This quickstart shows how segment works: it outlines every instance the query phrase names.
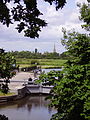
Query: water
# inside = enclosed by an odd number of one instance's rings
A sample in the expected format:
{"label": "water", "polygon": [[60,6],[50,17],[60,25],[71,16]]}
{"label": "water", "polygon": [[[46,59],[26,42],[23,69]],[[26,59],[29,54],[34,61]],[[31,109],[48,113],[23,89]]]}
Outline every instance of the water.
{"label": "water", "polygon": [[0,105],[0,114],[5,114],[9,119],[10,120],[50,120],[51,116],[57,111],[54,109],[52,109],[48,107],[49,101],[47,101],[45,100],[45,96],[30,96],[28,97],[27,97],[21,100],[17,101],[16,101],[13,103],[9,103],[5,105]]}
{"label": "water", "polygon": [[54,68],[52,69],[42,69],[42,71],[44,71],[46,73],[52,71],[61,71],[61,69],[59,68],[55,68],[57,69]]}

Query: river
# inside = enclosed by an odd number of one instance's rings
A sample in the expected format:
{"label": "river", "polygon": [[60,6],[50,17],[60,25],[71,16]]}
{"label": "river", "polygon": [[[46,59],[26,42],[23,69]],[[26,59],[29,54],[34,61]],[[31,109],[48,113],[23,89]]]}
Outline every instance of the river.
{"label": "river", "polygon": [[51,116],[57,111],[54,109],[52,109],[48,107],[49,101],[47,101],[45,100],[45,96],[37,95],[39,96],[29,96],[25,98],[24,98],[21,100],[10,103],[4,105],[0,105],[0,114],[5,114],[9,119],[10,120],[50,120]]}
{"label": "river", "polygon": [[57,69],[53,68],[52,68],[50,69],[42,69],[42,72],[43,70],[46,74],[47,73],[51,71],[61,71],[63,69],[60,68],[55,68]]}

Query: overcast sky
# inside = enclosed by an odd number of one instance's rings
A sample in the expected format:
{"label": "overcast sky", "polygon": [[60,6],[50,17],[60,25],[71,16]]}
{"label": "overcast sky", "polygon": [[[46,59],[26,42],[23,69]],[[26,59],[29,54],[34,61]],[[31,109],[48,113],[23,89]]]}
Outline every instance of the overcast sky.
{"label": "overcast sky", "polygon": [[62,31],[62,27],[64,27],[68,30],[73,29],[73,28],[77,31],[81,32],[85,32],[84,31],[81,27],[82,22],[79,20],[78,16],[80,15],[79,13],[79,9],[76,5],[77,2],[82,3],[80,2],[85,2],[88,0],[67,0],[67,3],[64,7],[64,8],[57,11],[56,12],[55,7],[54,5],[50,6],[48,3],[43,2],[43,0],[38,0],[38,6],[41,11],[43,14],[44,15],[40,17],[44,19],[45,19],[48,24],[48,26],[42,29],[42,30],[38,39],[33,39],[25,37],[24,37],[22,33],[20,34],[14,29],[15,27],[15,25],[10,25],[10,27],[9,28],[5,28],[7,27],[0,24],[0,47],[6,50],[7,51],[23,51],[21,50],[34,51],[36,47],[37,48],[39,52],[47,52],[45,51],[51,52],[53,51],[54,45],[55,44],[57,53],[58,52],[61,53],[65,51],[65,49],[61,44],[61,39],[63,36]]}

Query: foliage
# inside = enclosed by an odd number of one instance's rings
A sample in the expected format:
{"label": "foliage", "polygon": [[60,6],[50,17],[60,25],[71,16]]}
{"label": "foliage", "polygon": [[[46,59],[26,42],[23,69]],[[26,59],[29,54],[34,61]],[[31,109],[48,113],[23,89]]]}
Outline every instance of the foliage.
{"label": "foliage", "polygon": [[61,72],[59,71],[53,71],[55,70],[51,71],[47,73],[42,73],[39,78],[40,82],[42,82],[43,85],[51,85],[56,86],[58,81],[60,81],[61,76]]}
{"label": "foliage", "polygon": [[[52,116],[51,120],[89,120],[90,118],[90,36],[86,34],[81,34],[74,31],[72,32],[66,32],[65,28],[64,30],[63,28],[64,37],[62,40],[62,44],[65,46],[68,51],[68,53],[71,57],[72,55],[72,59],[68,60],[65,67],[64,68],[61,72],[61,78],[59,82],[58,80],[56,87],[55,85],[51,92],[52,94],[53,95],[49,97],[51,100],[51,106],[57,108],[57,113]],[[80,19],[84,21],[86,24],[82,26],[87,30],[90,31],[90,12],[89,3],[88,6],[84,4],[80,9],[81,17]],[[87,1],[90,2],[89,0]]]}
{"label": "foliage", "polygon": [[0,79],[4,79],[4,84],[3,82],[1,89],[2,87],[2,92],[7,93],[9,89],[8,86],[9,81],[10,83],[9,79],[15,74],[14,70],[16,67],[16,61],[13,56],[10,55],[10,53],[3,52],[5,51],[2,49],[0,49]]}
{"label": "foliage", "polygon": [[0,92],[0,97],[1,97],[5,96],[3,97],[8,96],[16,95],[16,93],[12,92],[8,92],[7,94],[3,93],[1,89]]}
{"label": "foliage", "polygon": [[80,9],[81,17],[80,15],[80,20],[84,21],[85,23],[86,24],[82,25],[82,27],[89,31],[90,31],[90,1],[88,1],[88,5],[84,4],[82,5],[84,6],[79,5]]}
{"label": "foliage", "polygon": [[31,64],[34,64],[39,65],[39,64],[38,60],[33,60],[35,59],[31,60]]}
{"label": "foliage", "polygon": [[[62,41],[63,45],[67,48],[69,54],[71,55],[73,59],[71,59],[66,62],[66,66],[64,66],[64,68],[59,74],[57,73],[51,73],[51,72],[46,75],[42,76],[42,80],[47,79],[50,81],[51,81],[51,85],[55,86],[54,87],[51,91],[51,96],[49,96],[49,98],[51,101],[51,106],[56,108],[57,109],[57,113],[52,116],[51,120],[89,120],[90,118],[90,80],[90,38],[89,36],[85,34],[81,34],[74,31],[75,32],[69,32],[63,31],[64,33],[64,37]],[[59,79],[53,79],[56,75]]]}
{"label": "foliage", "polygon": [[7,82],[4,84],[3,83],[1,89],[2,93],[3,93],[7,94],[9,90],[9,88]]}
{"label": "foliage", "polygon": [[[48,24],[45,21],[45,20],[40,19],[40,15],[42,15],[42,14],[38,8],[37,5],[37,0],[0,0],[0,22],[5,25],[7,25],[8,28],[10,26],[8,25],[15,23],[13,22],[17,23],[17,27],[16,28],[20,34],[23,30],[25,36],[33,38],[39,37],[39,33],[37,32],[40,32],[42,27],[44,27]],[[65,5],[66,1],[67,0],[43,0],[46,2],[50,3],[51,6],[53,2],[54,4],[55,2],[56,9],[57,11],[60,7],[61,8]],[[9,3],[12,6],[10,7],[9,8]]]}
{"label": "foliage", "polygon": [[37,65],[33,64],[32,65],[27,67],[23,67],[22,66],[21,71],[25,71],[23,72],[28,71],[29,71],[37,69]]}
{"label": "foliage", "polygon": [[8,117],[4,116],[6,115],[1,115],[0,113],[0,120],[8,120]]}
{"label": "foliage", "polygon": [[72,56],[70,54],[69,55],[67,51],[64,52],[60,54],[60,58],[66,60],[72,59]]}
{"label": "foliage", "polygon": [[[74,57],[72,58],[76,60],[74,61],[78,64],[85,64],[83,63],[87,64],[90,58],[90,37],[88,35],[84,34],[79,34],[79,33],[74,31],[73,33],[69,32],[66,34],[66,31],[64,31],[64,39],[62,39],[62,43],[66,48],[68,50],[68,54],[69,53]],[[68,37],[67,35],[68,33]]]}
{"label": "foliage", "polygon": [[[49,59],[53,59],[62,58],[63,60],[63,57],[58,53],[57,52],[53,53],[54,52],[50,53],[48,52],[42,53],[36,52],[36,50],[35,48],[35,52],[27,51],[22,51],[18,52],[20,51],[9,52],[17,58],[24,58],[37,59],[45,59],[45,58]],[[67,59],[67,54],[66,57]]]}
{"label": "foliage", "polygon": [[16,66],[16,61],[12,55],[9,54],[11,53],[1,52],[0,53],[0,78],[3,78],[8,79],[12,77],[13,76],[13,72],[12,72]]}

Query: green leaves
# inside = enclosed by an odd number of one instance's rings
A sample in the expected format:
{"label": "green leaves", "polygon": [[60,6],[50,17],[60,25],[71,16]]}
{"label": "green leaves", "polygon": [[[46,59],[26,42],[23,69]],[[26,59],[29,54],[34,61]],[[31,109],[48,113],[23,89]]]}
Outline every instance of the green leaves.
{"label": "green leaves", "polygon": [[[24,32],[24,36],[32,38],[38,38],[39,36],[39,32],[42,30],[40,29],[47,26],[47,23],[44,21],[46,20],[40,19],[40,15],[43,15],[40,11],[37,6],[37,1],[39,0],[0,0],[0,22],[5,25],[7,25],[8,28],[9,26],[9,25],[14,23],[15,21],[17,25],[16,29],[17,29],[19,33]],[[43,0],[46,2],[50,3],[51,6],[53,2],[54,3],[55,3],[56,10],[60,9],[58,8],[63,8],[64,4],[65,6],[66,0]],[[7,3],[12,4],[10,9]],[[17,22],[18,20],[18,24]]]}
{"label": "green leaves", "polygon": [[86,24],[82,25],[82,28],[84,28],[88,31],[90,31],[90,6],[88,1],[88,5],[84,4],[82,5],[84,6],[80,6],[80,14],[81,12],[80,20],[84,21],[85,23]]}
{"label": "green leaves", "polygon": [[9,24],[12,24],[11,19],[11,15],[9,14],[10,10],[8,8],[4,3],[0,2],[0,22],[4,24],[2,25],[6,25],[8,28]]}
{"label": "green leaves", "polygon": [[[52,97],[50,98],[51,102],[51,106],[54,106],[57,110],[57,115],[56,113],[53,117],[52,115],[52,120],[61,120],[59,119],[66,120],[89,120],[90,116],[89,114],[90,112],[90,74],[90,52],[89,54],[90,46],[90,36],[89,36],[85,34],[81,34],[74,31],[72,32],[68,31],[70,32],[63,31],[64,34],[63,43],[67,49],[70,56],[72,56],[66,63],[63,70],[58,73],[52,72],[51,72],[47,74],[49,82],[50,81],[52,81],[51,85],[53,85],[54,86],[52,90],[51,91]],[[56,76],[61,79],[56,80],[51,78],[53,78]]]}
{"label": "green leaves", "polygon": [[48,85],[52,85],[56,86],[58,82],[59,82],[61,77],[62,77],[62,73],[59,72],[61,71],[50,71],[49,73],[45,74],[41,74],[39,78],[41,81],[42,79],[42,84],[45,85],[44,83],[46,83]]}
{"label": "green leaves", "polygon": [[63,8],[64,4],[65,6],[66,0],[43,0],[50,3],[51,6],[53,2],[56,6],[56,10],[60,9],[58,8]]}
{"label": "green leaves", "polygon": [[15,75],[14,69],[16,68],[16,61],[13,56],[9,53],[4,52],[4,50],[2,49],[0,49],[0,79],[4,79],[5,84],[2,84],[2,91],[5,93],[7,93],[9,89],[8,86],[9,81],[10,83],[9,79],[14,75]]}
{"label": "green leaves", "polygon": [[77,64],[87,64],[90,58],[90,39],[89,35],[77,33],[78,32],[72,32],[68,31],[67,33],[64,31],[63,30],[64,36],[67,36],[67,37],[64,37],[62,40],[62,42],[65,46],[69,53],[69,54],[73,56],[72,59],[73,60],[74,59],[74,61],[72,61],[73,63],[75,61]]}

